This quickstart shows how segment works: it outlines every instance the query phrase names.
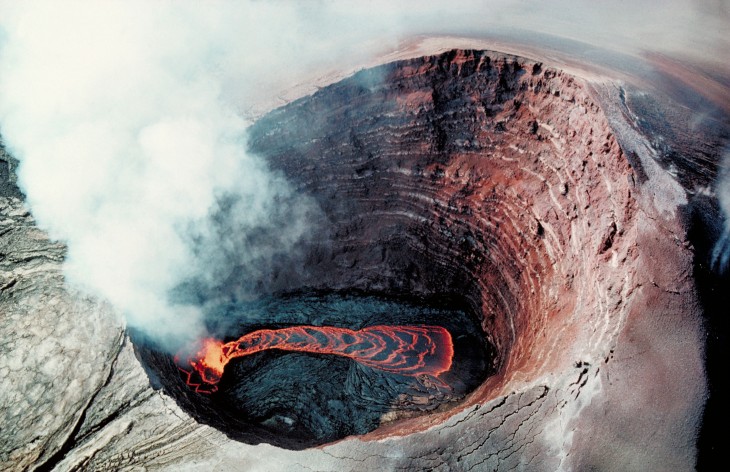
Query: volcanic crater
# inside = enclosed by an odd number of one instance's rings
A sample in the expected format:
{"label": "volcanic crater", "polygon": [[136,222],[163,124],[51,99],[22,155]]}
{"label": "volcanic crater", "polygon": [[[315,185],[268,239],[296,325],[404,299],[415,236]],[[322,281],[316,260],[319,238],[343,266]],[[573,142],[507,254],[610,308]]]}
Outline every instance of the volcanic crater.
{"label": "volcanic crater", "polygon": [[[340,357],[270,351],[237,361],[224,375],[218,393],[195,393],[171,359],[138,341],[135,347],[151,378],[193,416],[244,442],[265,442],[294,449],[325,443],[353,434],[366,434],[365,439],[421,431],[450,417],[456,411],[509,394],[516,386],[534,385],[569,364],[582,372],[579,381],[595,368],[580,359],[608,358],[636,283],[631,268],[636,262],[636,203],[632,193],[642,173],[633,171],[588,85],[581,79],[531,60],[487,51],[455,50],[443,54],[399,61],[363,71],[262,116],[249,130],[249,147],[289,180],[299,193],[315,200],[322,213],[296,257],[283,258],[257,283],[264,297],[255,303],[228,306],[229,322],[224,326],[212,316],[209,329],[227,341],[255,329],[275,329],[299,324],[359,329],[367,326],[434,324],[450,330],[453,339],[468,339],[457,350],[453,371],[445,381],[455,389],[448,395],[412,392],[421,384],[391,378]],[[274,395],[286,396],[290,411],[269,407],[266,418],[255,413],[258,400]],[[354,394],[354,387],[390,384],[397,385],[388,395]],[[247,397],[246,379],[268,378],[257,400]],[[370,416],[341,402],[343,395],[356,403],[371,403]],[[292,382],[303,370],[317,373],[312,382]],[[313,405],[305,400],[320,397],[324,390],[340,392]],[[311,404],[314,412],[299,428],[297,421]],[[534,395],[538,404],[549,392],[547,385]],[[358,382],[343,387],[343,379],[354,374]]]}

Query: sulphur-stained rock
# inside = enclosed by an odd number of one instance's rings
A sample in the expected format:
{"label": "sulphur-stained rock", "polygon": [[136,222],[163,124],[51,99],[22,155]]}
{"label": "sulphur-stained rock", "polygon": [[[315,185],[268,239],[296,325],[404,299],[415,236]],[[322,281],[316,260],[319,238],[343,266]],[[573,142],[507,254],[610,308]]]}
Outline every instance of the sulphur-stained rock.
{"label": "sulphur-stained rock", "polygon": [[[321,235],[304,252],[305,268],[285,260],[258,284],[265,294],[285,290],[346,290],[426,296],[445,294],[460,296],[481,318],[481,326],[495,350],[495,374],[457,405],[408,419],[385,415],[382,426],[371,433],[300,451],[235,442],[222,431],[197,423],[161,388],[152,365],[142,366],[131,343],[108,308],[67,288],[61,275],[64,247],[47,239],[17,197],[3,198],[0,223],[1,393],[0,465],[9,470],[474,470],[692,470],[696,457],[696,438],[705,397],[701,312],[693,278],[693,256],[682,211],[688,196],[639,126],[628,118],[626,90],[608,80],[576,77],[547,64],[493,52],[457,50],[438,55],[409,59],[364,71],[263,116],[251,129],[248,145],[322,207]],[[235,292],[235,281],[221,288]]]}

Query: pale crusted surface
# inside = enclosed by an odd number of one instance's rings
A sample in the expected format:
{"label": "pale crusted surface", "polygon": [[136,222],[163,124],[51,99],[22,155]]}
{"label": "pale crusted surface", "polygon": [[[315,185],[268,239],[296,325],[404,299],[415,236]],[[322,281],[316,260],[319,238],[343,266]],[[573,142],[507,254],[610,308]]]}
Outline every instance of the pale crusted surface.
{"label": "pale crusted surface", "polygon": [[108,374],[109,364],[117,352],[121,331],[111,323],[109,313],[105,308],[85,297],[71,294],[65,289],[61,268],[65,247],[51,241],[37,228],[24,205],[17,198],[3,198],[0,202],[0,304],[1,308],[0,323],[0,420],[2,426],[2,440],[0,444],[0,468],[24,468],[47,459],[64,444],[90,400],[90,393],[99,388]]}
{"label": "pale crusted surface", "polygon": [[[376,174],[383,187],[361,198],[362,221],[343,221],[362,231],[358,245],[348,239],[358,231],[344,231],[332,266],[361,268],[359,284],[376,283],[382,272],[381,253],[368,246],[368,238],[377,243],[389,226],[442,235],[426,250],[412,243],[434,267],[447,269],[464,233],[501,229],[482,241],[488,255],[482,265],[462,262],[487,290],[478,299],[488,315],[490,305],[501,303],[515,316],[487,320],[503,356],[504,370],[469,399],[462,411],[424,417],[393,425],[360,439],[350,439],[319,449],[291,452],[264,445],[250,446],[228,440],[221,432],[197,424],[162,393],[153,391],[128,342],[106,308],[65,290],[60,270],[64,250],[38,230],[18,200],[4,199],[0,227],[0,290],[0,393],[2,468],[24,470],[43,463],[61,470],[516,470],[600,469],[633,470],[688,469],[694,462],[694,436],[704,393],[698,313],[689,266],[691,256],[674,210],[681,201],[681,189],[668,188],[661,170],[651,168],[650,150],[626,129],[616,134],[623,147],[637,153],[649,176],[646,184],[634,180],[610,127],[591,95],[568,75],[540,69],[533,77],[518,75],[512,89],[526,91],[517,110],[511,97],[474,120],[475,140],[454,140],[450,158],[415,175],[406,162],[424,160],[430,146],[394,149],[406,166],[358,168],[360,149],[351,152],[344,145],[331,155],[315,145],[311,151],[320,161],[311,168],[297,169],[306,188],[308,177],[324,196],[330,187],[347,190],[350,181]],[[408,90],[399,92],[399,109],[408,119],[434,106],[434,96]],[[374,125],[373,146],[409,137],[409,128]],[[456,126],[463,101],[439,109],[441,125]],[[456,77],[470,57],[461,53],[448,61]],[[347,130],[349,136],[368,130],[367,119]],[[321,168],[335,176],[321,183],[313,179]],[[429,64],[403,69],[414,75],[425,73]],[[422,224],[436,213],[446,219],[438,225]],[[374,211],[377,226],[368,225],[367,209]],[[532,62],[519,62],[531,74]]]}

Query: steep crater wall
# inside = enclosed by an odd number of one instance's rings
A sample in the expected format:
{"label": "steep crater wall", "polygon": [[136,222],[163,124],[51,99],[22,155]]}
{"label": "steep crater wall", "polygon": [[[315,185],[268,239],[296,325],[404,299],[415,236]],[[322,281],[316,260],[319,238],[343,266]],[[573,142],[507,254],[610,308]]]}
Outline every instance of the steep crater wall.
{"label": "steep crater wall", "polygon": [[[354,293],[419,300],[450,300],[478,318],[483,338],[487,375],[481,386],[451,396],[441,406],[425,397],[431,415],[419,417],[395,410],[385,415],[372,394],[372,412],[361,408],[359,418],[371,426],[357,426],[352,414],[320,416],[300,405],[314,405],[324,394],[302,403],[303,390],[289,401],[258,411],[258,404],[271,403],[271,394],[252,402],[242,426],[226,402],[192,393],[168,356],[159,357],[142,348],[137,351],[160,385],[197,419],[217,427],[234,439],[255,443],[262,441],[297,450],[379,428],[373,435],[408,432],[445,419],[467,392],[466,406],[487,401],[568,368],[583,369],[579,383],[588,373],[589,359],[606,358],[625,313],[626,302],[633,289],[635,201],[632,196],[633,173],[604,116],[581,82],[566,74],[517,57],[474,51],[454,51],[445,54],[397,62],[368,70],[270,113],[251,127],[249,147],[294,184],[297,195],[315,200],[321,212],[311,222],[312,233],[292,256],[279,259],[255,284],[257,293],[275,297],[306,293]],[[210,300],[221,295],[243,301],[253,282],[239,280],[233,253],[228,278],[201,299]],[[286,377],[309,370],[314,380],[317,370],[302,366],[283,371],[272,384],[288,385]],[[291,321],[271,312],[269,329],[283,327]],[[350,322],[339,320],[336,325],[356,329],[365,325],[354,313]],[[234,339],[252,329],[240,327],[217,336]],[[381,315],[375,324],[399,324],[399,317]],[[232,385],[254,387],[244,374]],[[345,388],[347,403],[362,387]],[[398,404],[395,390],[384,403]],[[363,379],[362,385],[390,383]],[[439,325],[468,322],[444,319]],[[315,318],[298,323],[322,325]],[[310,360],[289,356],[291,362]]]}
{"label": "steep crater wall", "polygon": [[249,145],[289,178],[299,189],[317,200],[325,215],[322,232],[301,265],[278,270],[266,284],[273,289],[341,289],[427,296],[447,294],[463,297],[480,318],[485,335],[498,351],[493,363],[497,372],[468,401],[477,403],[586,357],[609,355],[609,345],[624,315],[625,302],[633,290],[632,280],[635,204],[632,194],[635,177],[603,114],[580,80],[525,59],[490,52],[454,51],[440,55],[402,61],[365,71],[266,115],[251,128]]}

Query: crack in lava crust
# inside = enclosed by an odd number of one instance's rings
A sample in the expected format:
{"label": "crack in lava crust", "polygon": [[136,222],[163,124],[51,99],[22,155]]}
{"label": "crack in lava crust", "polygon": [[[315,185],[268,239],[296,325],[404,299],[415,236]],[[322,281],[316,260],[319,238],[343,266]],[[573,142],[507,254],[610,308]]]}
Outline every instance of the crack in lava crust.
{"label": "crack in lava crust", "polygon": [[[434,377],[430,380],[444,391],[450,391],[449,386],[435,378],[451,368],[454,351],[451,335],[445,328],[437,326],[372,326],[357,331],[344,328],[308,326],[296,326],[277,330],[263,329],[248,333],[235,341],[224,343],[212,338],[204,339],[198,352],[186,362],[193,370],[180,369],[187,375],[186,383],[200,393],[211,393],[215,391],[226,366],[231,359],[250,355],[269,349],[288,351],[338,355],[352,359],[363,365],[401,375]],[[176,362],[182,357],[178,356]]]}

